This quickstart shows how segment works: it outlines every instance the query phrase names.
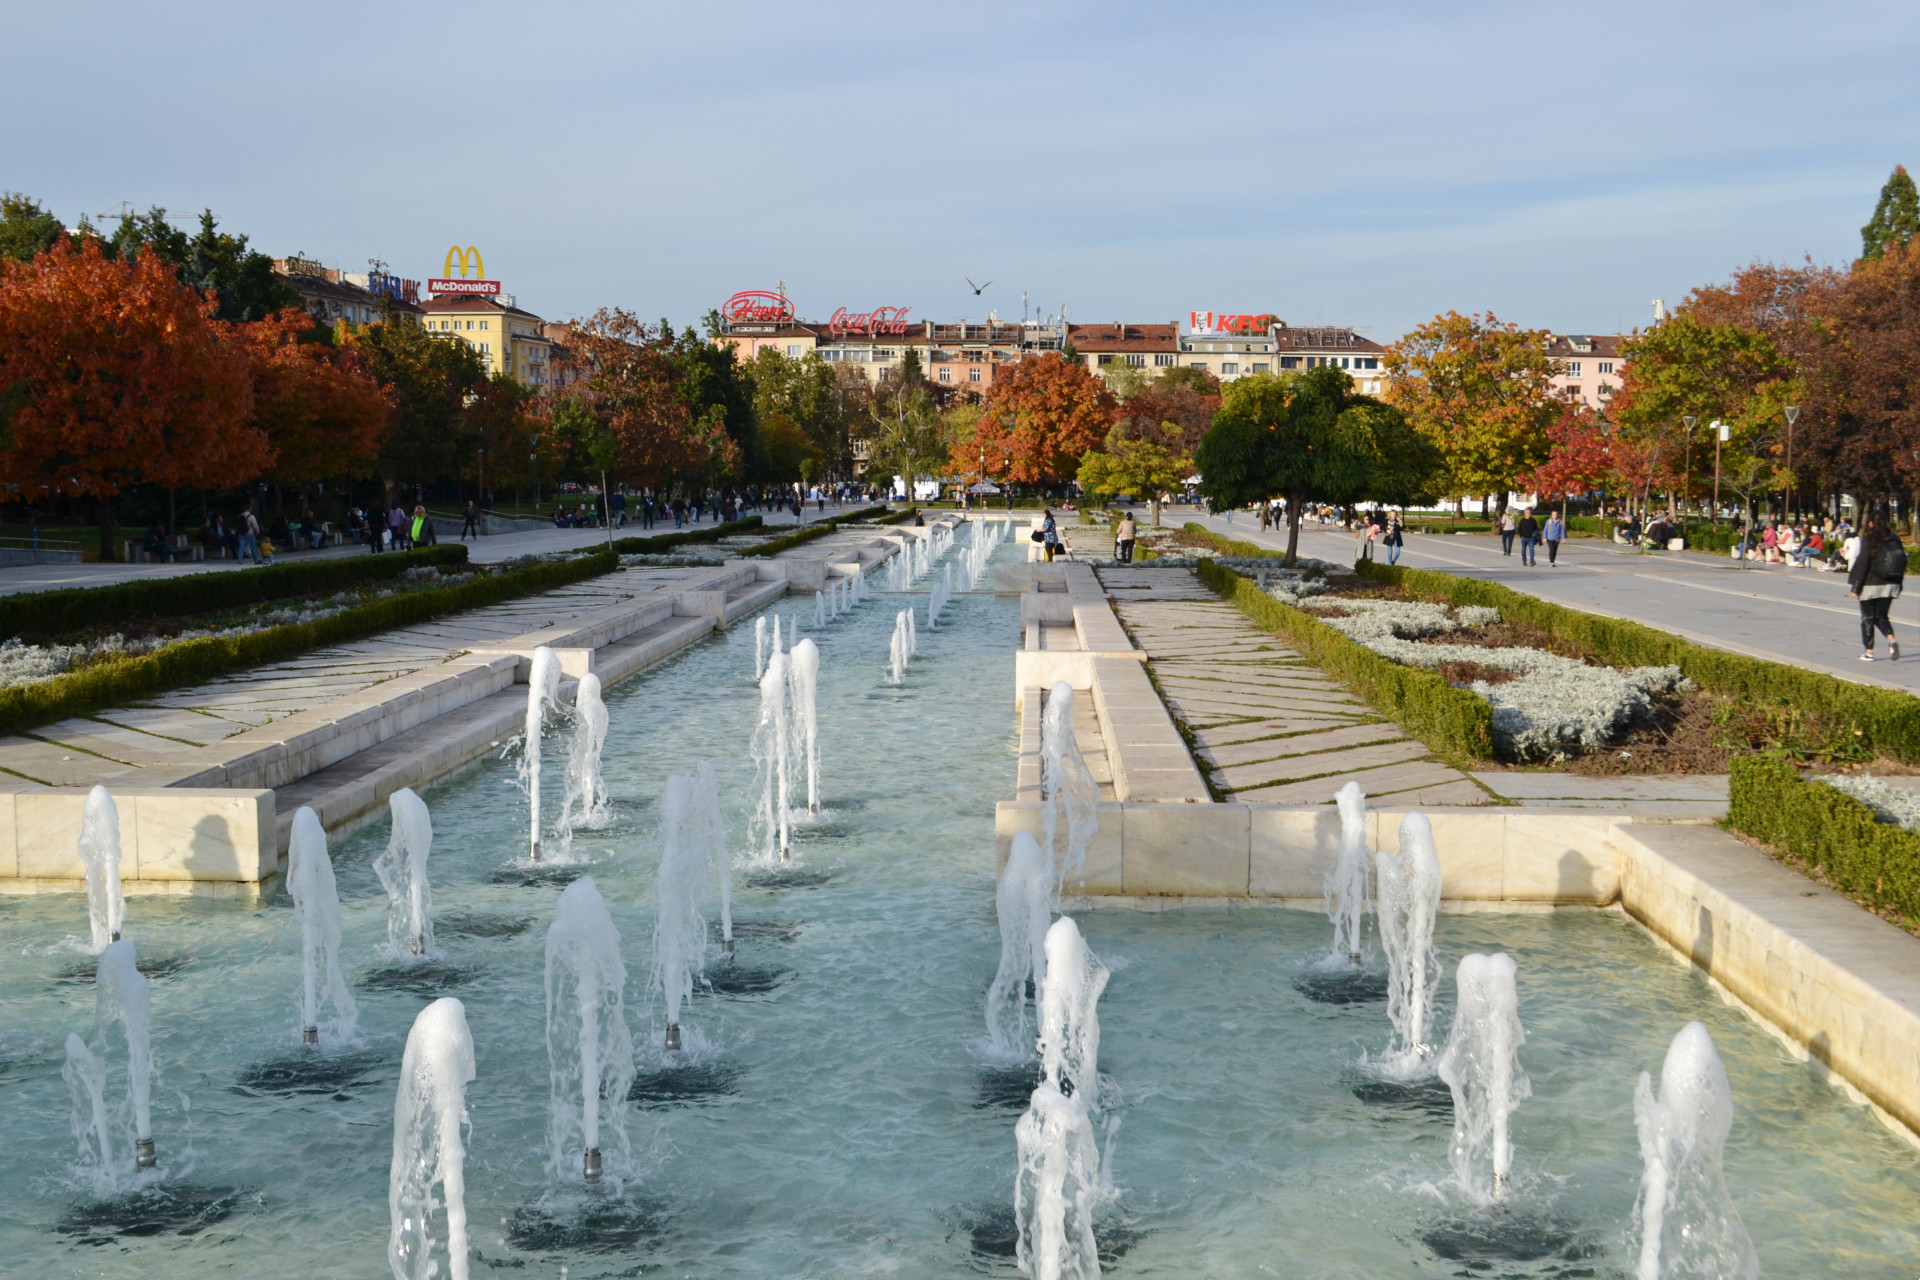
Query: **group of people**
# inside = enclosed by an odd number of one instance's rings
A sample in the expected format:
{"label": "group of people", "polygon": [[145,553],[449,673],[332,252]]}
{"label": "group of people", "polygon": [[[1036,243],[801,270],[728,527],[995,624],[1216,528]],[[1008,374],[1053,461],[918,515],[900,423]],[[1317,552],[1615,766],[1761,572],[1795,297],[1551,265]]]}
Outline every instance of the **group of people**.
{"label": "group of people", "polygon": [[1544,524],[1536,517],[1533,507],[1526,507],[1517,518],[1510,509],[1502,512],[1497,525],[1503,554],[1510,556],[1518,542],[1523,566],[1537,566],[1537,546],[1543,542],[1547,547],[1550,567],[1555,567],[1560,546],[1567,536],[1567,525],[1562,512],[1550,512]]}
{"label": "group of people", "polygon": [[[277,515],[269,526],[263,528],[251,504],[247,504],[233,525],[228,525],[221,513],[204,518],[196,537],[209,559],[225,555],[259,564],[273,564],[278,551],[296,549],[303,545],[315,550],[323,545],[326,529],[309,508],[304,509],[298,521],[289,520],[284,513]],[[177,552],[158,521],[149,527],[142,543],[143,552],[155,559],[171,562]]]}
{"label": "group of people", "polygon": [[[386,513],[375,511],[368,513],[357,507],[349,509],[346,525],[347,534],[355,544],[365,542],[373,553],[410,550],[417,546],[432,545],[438,543],[431,519],[423,505],[416,504],[410,514],[398,504]],[[473,513],[472,504],[468,504],[470,523]]]}

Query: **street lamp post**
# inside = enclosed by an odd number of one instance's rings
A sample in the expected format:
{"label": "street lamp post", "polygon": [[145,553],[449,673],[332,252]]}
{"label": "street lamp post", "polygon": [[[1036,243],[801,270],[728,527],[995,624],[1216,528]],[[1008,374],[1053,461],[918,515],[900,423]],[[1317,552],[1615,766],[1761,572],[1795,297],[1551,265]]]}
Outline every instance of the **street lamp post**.
{"label": "street lamp post", "polygon": [[1682,419],[1684,430],[1683,463],[1683,477],[1681,493],[1681,516],[1682,536],[1684,537],[1687,525],[1687,508],[1690,495],[1690,458],[1691,432],[1697,419],[1695,415],[1683,415]]}
{"label": "street lamp post", "polygon": [[1793,464],[1792,459],[1792,446],[1793,428],[1800,411],[1799,406],[1789,405],[1784,407],[1784,414],[1787,424],[1786,473],[1786,519],[1791,523],[1792,517]]}
{"label": "street lamp post", "polygon": [[1721,456],[1722,444],[1729,439],[1729,427],[1721,420],[1716,419],[1709,426],[1715,433],[1715,477],[1712,522],[1717,529],[1718,511],[1720,502]]}

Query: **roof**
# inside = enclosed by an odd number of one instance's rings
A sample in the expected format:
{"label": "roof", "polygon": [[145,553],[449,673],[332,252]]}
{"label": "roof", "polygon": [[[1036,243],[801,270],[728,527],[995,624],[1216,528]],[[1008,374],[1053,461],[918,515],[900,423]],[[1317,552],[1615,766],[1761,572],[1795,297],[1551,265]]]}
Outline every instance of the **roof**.
{"label": "roof", "polygon": [[1178,325],[1174,323],[1160,324],[1130,324],[1117,322],[1112,324],[1068,324],[1067,338],[1077,350],[1087,352],[1173,352],[1179,349]]}
{"label": "roof", "polygon": [[1587,356],[1603,358],[1622,358],[1621,346],[1627,339],[1627,335],[1565,335],[1549,333],[1548,354],[1557,357],[1576,357]]}
{"label": "roof", "polygon": [[1383,346],[1359,334],[1350,328],[1317,326],[1313,327],[1279,327],[1274,330],[1275,348],[1278,352],[1313,352],[1380,354],[1386,350]]}
{"label": "roof", "polygon": [[545,324],[542,318],[527,310],[499,302],[497,298],[483,295],[436,295],[420,303],[423,313],[434,315],[452,315],[464,313],[479,314],[508,314]]}

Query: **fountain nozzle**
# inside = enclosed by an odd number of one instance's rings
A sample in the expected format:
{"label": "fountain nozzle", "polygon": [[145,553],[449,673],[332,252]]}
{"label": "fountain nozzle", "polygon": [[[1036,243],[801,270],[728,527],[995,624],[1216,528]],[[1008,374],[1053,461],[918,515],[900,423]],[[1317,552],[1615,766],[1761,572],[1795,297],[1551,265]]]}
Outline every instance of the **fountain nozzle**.
{"label": "fountain nozzle", "polygon": [[414,934],[410,940],[410,952],[414,955],[420,955],[424,953],[424,941],[423,936],[419,934]]}
{"label": "fountain nozzle", "polygon": [[120,932],[116,930],[110,933],[110,941],[117,942],[122,940],[122,936]]}
{"label": "fountain nozzle", "polygon": [[319,1042],[318,1026],[304,1026],[302,1030],[302,1045],[309,1048],[318,1046]]}
{"label": "fountain nozzle", "polygon": [[665,1047],[669,1051],[679,1051],[681,1047],[681,1040],[680,1027],[678,1023],[669,1023],[667,1027]]}
{"label": "fountain nozzle", "polygon": [[1510,1190],[1511,1177],[1509,1173],[1495,1172],[1492,1178],[1492,1186],[1493,1194],[1497,1197],[1504,1197]]}
{"label": "fountain nozzle", "polygon": [[531,839],[530,844],[530,861],[536,862],[540,861],[540,856],[541,844],[538,838],[536,837]]}
{"label": "fountain nozzle", "polygon": [[1360,966],[1364,963],[1362,953],[1356,951],[1349,953],[1350,962],[1355,966]]}
{"label": "fountain nozzle", "polygon": [[136,1170],[145,1170],[154,1168],[157,1163],[154,1140],[150,1137],[136,1139],[135,1148]]}
{"label": "fountain nozzle", "polygon": [[585,1150],[583,1176],[587,1182],[598,1182],[602,1175],[602,1158],[600,1149],[596,1147],[590,1147]]}
{"label": "fountain nozzle", "polygon": [[722,949],[722,955],[729,959],[733,958],[735,953],[733,939],[728,938],[723,940]]}

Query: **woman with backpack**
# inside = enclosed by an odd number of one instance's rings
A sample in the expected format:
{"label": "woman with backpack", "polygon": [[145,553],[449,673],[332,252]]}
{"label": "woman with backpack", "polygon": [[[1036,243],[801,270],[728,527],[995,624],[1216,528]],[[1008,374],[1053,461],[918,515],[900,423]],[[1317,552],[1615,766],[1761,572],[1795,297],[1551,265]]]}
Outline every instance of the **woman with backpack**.
{"label": "woman with backpack", "polygon": [[1889,616],[1892,603],[1901,593],[1906,566],[1906,552],[1898,536],[1891,531],[1884,513],[1875,512],[1868,520],[1858,555],[1849,574],[1850,593],[1859,601],[1863,650],[1860,661],[1874,662],[1874,635],[1876,630],[1887,637],[1890,660],[1899,660],[1899,647]]}

